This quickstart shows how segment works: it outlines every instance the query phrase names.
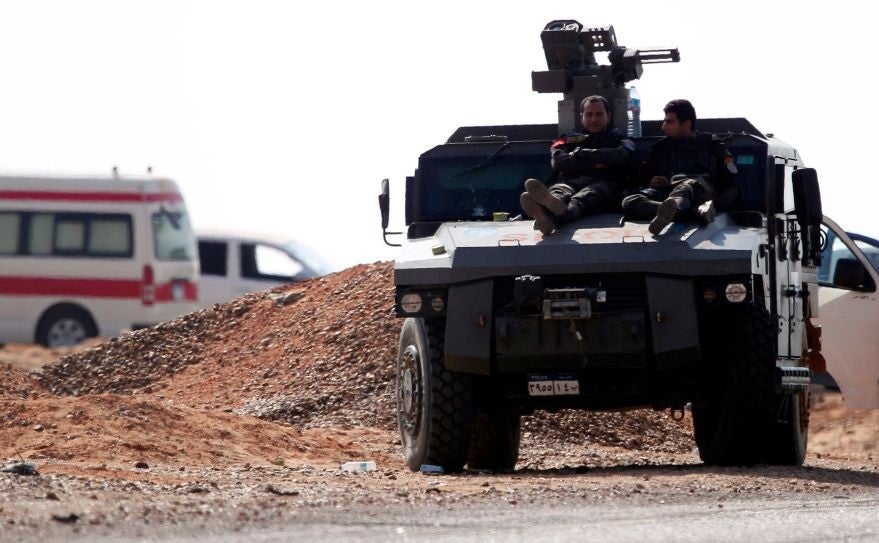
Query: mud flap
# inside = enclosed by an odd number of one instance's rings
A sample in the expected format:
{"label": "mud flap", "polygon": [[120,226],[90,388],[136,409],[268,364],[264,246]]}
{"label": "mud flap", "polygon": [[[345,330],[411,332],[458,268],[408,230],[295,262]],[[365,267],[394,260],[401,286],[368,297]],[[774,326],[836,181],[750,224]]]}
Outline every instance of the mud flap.
{"label": "mud flap", "polygon": [[493,281],[491,279],[449,286],[446,332],[445,366],[447,370],[488,375],[490,372],[490,359],[492,320]]}
{"label": "mud flap", "polygon": [[698,361],[700,357],[697,311],[692,280],[647,275],[646,282],[648,301],[648,314],[656,363],[659,368],[666,368],[678,366]]}

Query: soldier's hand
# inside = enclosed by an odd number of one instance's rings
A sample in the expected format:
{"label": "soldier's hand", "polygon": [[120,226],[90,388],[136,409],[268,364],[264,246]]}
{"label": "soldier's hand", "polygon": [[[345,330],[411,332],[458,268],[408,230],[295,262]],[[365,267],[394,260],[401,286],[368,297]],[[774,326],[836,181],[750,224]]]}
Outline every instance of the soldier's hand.
{"label": "soldier's hand", "polygon": [[669,186],[669,181],[667,177],[661,176],[655,176],[651,179],[649,184],[650,188],[661,188]]}

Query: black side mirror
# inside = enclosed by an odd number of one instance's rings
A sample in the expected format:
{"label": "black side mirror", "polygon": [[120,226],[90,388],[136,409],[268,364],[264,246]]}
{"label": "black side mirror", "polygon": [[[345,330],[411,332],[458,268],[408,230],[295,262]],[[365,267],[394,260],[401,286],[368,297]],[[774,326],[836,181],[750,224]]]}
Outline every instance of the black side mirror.
{"label": "black side mirror", "polygon": [[389,221],[389,183],[388,179],[383,179],[381,183],[381,192],[378,198],[382,221],[382,225],[383,231],[387,229]]}
{"label": "black side mirror", "polygon": [[387,237],[389,235],[399,235],[401,232],[388,232],[387,229],[389,222],[389,183],[388,179],[383,179],[381,183],[381,192],[378,197],[381,216],[381,221],[384,241],[387,245],[397,247],[401,245],[388,242]]}
{"label": "black side mirror", "polygon": [[838,260],[834,268],[832,284],[837,287],[852,290],[864,290],[867,279],[866,271],[863,265],[855,258],[843,258]]}
{"label": "black side mirror", "polygon": [[820,227],[823,220],[823,213],[819,185],[816,171],[811,168],[796,169],[792,175],[792,181],[794,197],[794,205],[798,223],[803,234],[804,256],[813,266],[820,266],[821,260],[821,236]]}

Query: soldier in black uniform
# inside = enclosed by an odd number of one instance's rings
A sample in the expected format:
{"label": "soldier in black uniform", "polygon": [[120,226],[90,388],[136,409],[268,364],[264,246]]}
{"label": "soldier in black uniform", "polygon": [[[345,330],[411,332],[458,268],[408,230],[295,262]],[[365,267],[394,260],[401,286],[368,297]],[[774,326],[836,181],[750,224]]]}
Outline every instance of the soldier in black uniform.
{"label": "soldier in black uniform", "polygon": [[619,183],[624,169],[629,163],[635,145],[631,140],[623,139],[615,129],[609,129],[611,114],[609,102],[602,96],[594,95],[585,98],[581,103],[581,123],[586,133],[564,134],[551,145],[551,164],[558,177],[558,181],[549,187],[534,178],[525,181],[525,191],[520,198],[521,207],[527,215],[535,219],[534,228],[546,235],[550,234],[558,225],[576,220],[584,216],[617,210],[620,194]]}
{"label": "soldier in black uniform", "polygon": [[736,168],[732,156],[714,136],[695,132],[696,115],[692,104],[688,100],[679,99],[670,101],[664,108],[665,115],[662,127],[665,137],[654,144],[647,158],[647,169],[651,177],[648,187],[624,199],[622,205],[626,217],[636,219],[653,219],[648,229],[654,235],[659,234],[671,221],[694,214],[706,223],[713,222],[717,212],[729,209],[737,199]]}

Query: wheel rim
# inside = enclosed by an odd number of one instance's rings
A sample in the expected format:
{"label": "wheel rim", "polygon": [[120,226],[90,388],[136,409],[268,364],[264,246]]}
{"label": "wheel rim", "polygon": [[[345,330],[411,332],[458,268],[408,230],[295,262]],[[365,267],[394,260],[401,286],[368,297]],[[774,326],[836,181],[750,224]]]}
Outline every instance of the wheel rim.
{"label": "wheel rim", "polygon": [[87,337],[87,333],[83,324],[78,320],[71,318],[64,318],[56,321],[51,325],[48,331],[48,346],[52,347],[76,345]]}
{"label": "wheel rim", "polygon": [[420,423],[421,411],[420,358],[417,348],[413,345],[409,345],[402,353],[400,359],[400,368],[398,376],[398,395],[397,399],[399,420],[402,429],[407,436],[413,436],[417,435]]}

